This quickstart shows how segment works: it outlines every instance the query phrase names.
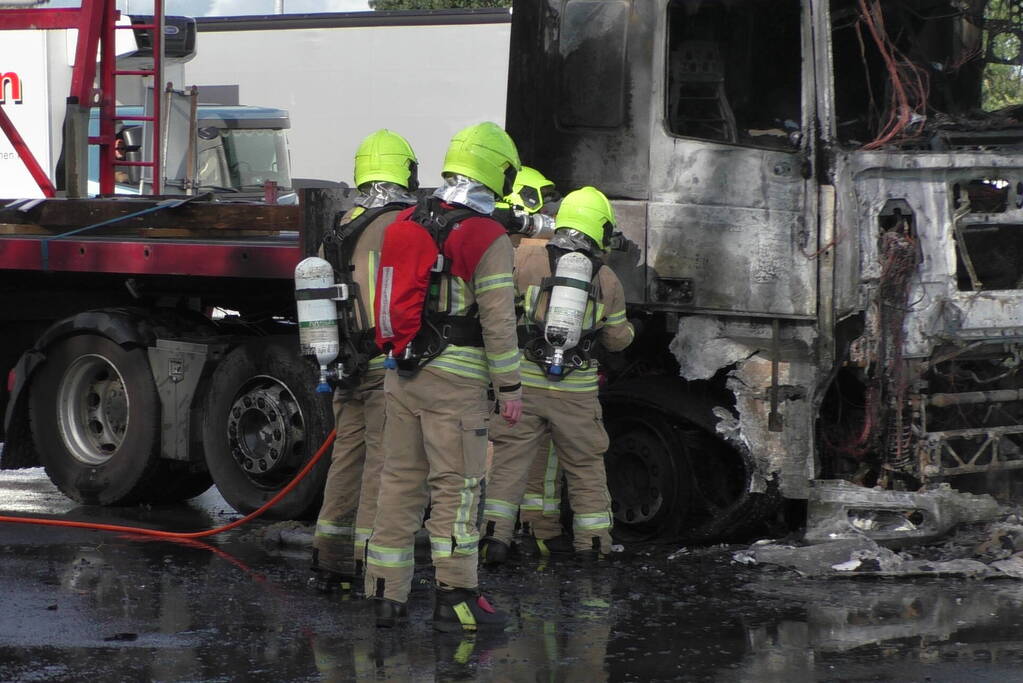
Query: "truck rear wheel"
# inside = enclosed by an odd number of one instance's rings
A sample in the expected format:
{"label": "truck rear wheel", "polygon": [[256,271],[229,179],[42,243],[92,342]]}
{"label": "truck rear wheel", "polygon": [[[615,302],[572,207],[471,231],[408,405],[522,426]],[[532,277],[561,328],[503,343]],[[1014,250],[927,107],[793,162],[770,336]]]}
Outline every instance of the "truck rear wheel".
{"label": "truck rear wheel", "polygon": [[[316,393],[317,375],[299,355],[296,342],[259,340],[233,350],[215,370],[207,397],[203,433],[208,469],[221,494],[238,512],[247,513],[259,508],[290,482],[323,442],[334,423],[329,396]],[[288,495],[267,512],[267,517],[275,519],[294,519],[315,515],[321,502],[330,457],[325,457]]]}
{"label": "truck rear wheel", "polygon": [[30,388],[30,420],[33,438],[48,476],[66,496],[83,504],[124,505],[142,501],[159,465],[160,402],[144,349],[122,347],[109,339],[96,335],[79,335],[59,341],[47,350],[47,361],[34,376]]}

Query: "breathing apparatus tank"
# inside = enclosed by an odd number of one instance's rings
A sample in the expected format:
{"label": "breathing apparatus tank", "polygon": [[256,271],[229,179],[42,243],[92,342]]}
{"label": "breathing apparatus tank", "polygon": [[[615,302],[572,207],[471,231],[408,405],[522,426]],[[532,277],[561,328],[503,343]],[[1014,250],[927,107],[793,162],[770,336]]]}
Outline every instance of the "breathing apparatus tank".
{"label": "breathing apparatus tank", "polygon": [[583,319],[588,301],[592,267],[590,259],[580,252],[569,252],[558,258],[555,276],[556,283],[551,290],[544,331],[544,338],[553,348],[553,353],[549,360],[548,374],[558,376],[563,373],[564,353],[578,344],[581,335]]}
{"label": "breathing apparatus tank", "polygon": [[328,261],[317,257],[308,257],[297,265],[295,271],[295,284],[301,354],[315,356],[320,369],[319,383],[316,389],[317,393],[330,393],[332,389],[328,383],[329,365],[337,358],[340,348],[340,341],[336,300],[343,299],[345,286],[335,287],[333,268]]}

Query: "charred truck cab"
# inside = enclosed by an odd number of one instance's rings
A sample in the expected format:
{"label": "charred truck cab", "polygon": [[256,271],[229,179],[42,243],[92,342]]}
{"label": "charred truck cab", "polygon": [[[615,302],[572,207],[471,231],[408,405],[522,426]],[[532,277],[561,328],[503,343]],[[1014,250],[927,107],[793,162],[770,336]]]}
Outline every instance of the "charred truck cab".
{"label": "charred truck cab", "polygon": [[838,479],[903,491],[946,480],[956,488],[1012,497],[1015,470],[1023,466],[1023,154],[1023,48],[1023,5],[1015,0],[749,0],[725,3],[696,0],[544,0],[516,3],[512,30],[507,125],[526,162],[544,171],[562,190],[593,184],[613,198],[626,245],[611,257],[642,333],[626,355],[603,359],[608,381],[603,397],[612,445],[606,459],[618,530],[631,537],[671,534],[699,538],[733,536],[770,517],[785,500],[813,499],[815,479]]}

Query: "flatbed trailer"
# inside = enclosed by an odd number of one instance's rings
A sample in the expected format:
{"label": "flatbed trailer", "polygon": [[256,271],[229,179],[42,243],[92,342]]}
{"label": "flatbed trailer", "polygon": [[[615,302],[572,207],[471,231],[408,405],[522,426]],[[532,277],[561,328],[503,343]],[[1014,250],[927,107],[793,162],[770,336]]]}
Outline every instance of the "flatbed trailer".
{"label": "flatbed trailer", "polygon": [[[205,197],[15,200],[0,200],[0,288],[3,298],[0,368],[9,379],[0,394],[4,417],[1,468],[43,465],[56,485],[72,499],[91,504],[165,503],[192,497],[216,482],[226,499],[241,512],[256,509],[284,486],[319,446],[334,424],[328,399],[315,393],[316,370],[299,355],[294,315],[293,268],[305,255],[315,252],[323,230],[349,195],[346,191],[307,190],[298,206],[222,203]],[[327,463],[270,512],[278,518],[300,517],[316,510]]]}

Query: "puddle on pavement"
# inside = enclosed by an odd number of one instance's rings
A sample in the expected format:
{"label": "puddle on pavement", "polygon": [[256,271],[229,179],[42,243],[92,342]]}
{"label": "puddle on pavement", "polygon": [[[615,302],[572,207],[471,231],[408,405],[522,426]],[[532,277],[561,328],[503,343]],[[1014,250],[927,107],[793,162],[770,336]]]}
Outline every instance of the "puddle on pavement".
{"label": "puddle on pavement", "polygon": [[669,561],[662,550],[607,566],[518,564],[482,574],[493,602],[514,614],[509,632],[463,638],[435,634],[429,627],[429,590],[413,594],[411,625],[389,632],[373,628],[369,603],[318,595],[305,588],[306,562],[227,539],[210,549],[152,541],[135,541],[109,534],[0,527],[0,583],[5,589],[4,608],[0,614],[0,680],[351,680],[369,678],[380,680],[679,680],[770,681],[871,679],[924,680],[1003,679],[1023,663],[1023,584],[1012,581],[959,581],[803,580],[783,571],[737,567],[724,549],[701,550]]}

